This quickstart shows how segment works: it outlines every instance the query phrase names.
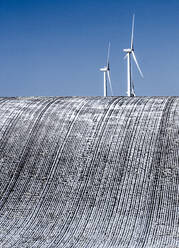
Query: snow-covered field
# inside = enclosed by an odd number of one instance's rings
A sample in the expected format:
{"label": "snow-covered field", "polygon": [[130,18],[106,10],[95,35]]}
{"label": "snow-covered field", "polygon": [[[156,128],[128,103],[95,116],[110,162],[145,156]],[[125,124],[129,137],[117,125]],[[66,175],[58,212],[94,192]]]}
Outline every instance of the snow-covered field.
{"label": "snow-covered field", "polygon": [[173,248],[179,248],[179,97],[80,97],[33,97],[29,98],[0,98],[0,248],[48,248]]}

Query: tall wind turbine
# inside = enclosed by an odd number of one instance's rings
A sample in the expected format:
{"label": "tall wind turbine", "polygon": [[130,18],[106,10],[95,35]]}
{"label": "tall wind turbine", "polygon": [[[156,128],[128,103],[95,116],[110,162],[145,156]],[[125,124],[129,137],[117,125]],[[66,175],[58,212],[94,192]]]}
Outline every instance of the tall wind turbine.
{"label": "tall wind turbine", "polygon": [[131,54],[134,60],[138,70],[142,78],[143,78],[143,74],[140,68],[135,55],[134,50],[134,44],[133,46],[134,40],[134,27],[135,15],[133,15],[132,27],[131,42],[131,47],[129,49],[125,49],[123,50],[126,54],[125,58],[127,58],[127,95],[130,96],[135,96],[134,87],[133,82],[132,84],[131,73]]}
{"label": "tall wind turbine", "polygon": [[102,71],[104,74],[104,97],[108,96],[107,95],[107,79],[108,77],[108,81],[110,86],[111,93],[113,96],[112,83],[111,85],[110,70],[109,62],[110,50],[110,41],[109,44],[108,48],[107,61],[107,65],[99,70]]}

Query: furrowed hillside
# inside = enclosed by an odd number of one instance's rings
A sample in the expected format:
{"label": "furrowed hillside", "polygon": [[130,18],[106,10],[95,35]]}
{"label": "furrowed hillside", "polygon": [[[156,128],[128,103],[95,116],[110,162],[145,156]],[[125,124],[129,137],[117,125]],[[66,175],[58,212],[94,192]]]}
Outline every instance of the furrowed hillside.
{"label": "furrowed hillside", "polygon": [[32,97],[30,98],[0,98],[0,248],[90,248],[179,248],[179,97],[45,97]]}

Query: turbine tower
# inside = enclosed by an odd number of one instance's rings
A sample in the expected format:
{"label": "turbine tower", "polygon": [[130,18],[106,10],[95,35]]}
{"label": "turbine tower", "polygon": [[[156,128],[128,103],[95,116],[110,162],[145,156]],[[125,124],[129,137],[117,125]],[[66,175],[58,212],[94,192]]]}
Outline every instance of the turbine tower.
{"label": "turbine tower", "polygon": [[110,41],[109,44],[108,48],[107,61],[107,65],[99,70],[102,71],[104,74],[104,97],[108,96],[107,95],[107,79],[108,77],[108,81],[109,83],[112,96],[113,96],[112,83],[111,85],[110,72],[109,60],[110,52]]}
{"label": "turbine tower", "polygon": [[135,55],[134,51],[134,47],[133,43],[134,39],[134,27],[135,15],[133,15],[132,27],[131,42],[131,47],[127,49],[122,50],[126,53],[125,59],[126,57],[127,59],[127,95],[131,97],[131,96],[135,96],[134,87],[134,85],[131,78],[131,54],[134,60],[138,70],[142,78],[143,78],[143,74],[140,68]]}

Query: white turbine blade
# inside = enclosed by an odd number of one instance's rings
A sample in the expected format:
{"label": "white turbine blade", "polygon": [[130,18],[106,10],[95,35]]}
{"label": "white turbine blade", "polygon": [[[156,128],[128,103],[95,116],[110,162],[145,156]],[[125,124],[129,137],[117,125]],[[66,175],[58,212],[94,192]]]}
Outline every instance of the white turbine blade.
{"label": "white turbine blade", "polygon": [[108,47],[107,62],[107,67],[109,63],[110,51],[110,41]]}
{"label": "white turbine blade", "polygon": [[140,74],[142,78],[144,77],[142,72],[140,68],[135,55],[133,51],[132,52],[133,58],[135,62]]}
{"label": "white turbine blade", "polygon": [[109,83],[112,96],[113,96],[113,92],[112,85],[110,77],[110,74],[109,69],[107,72]]}
{"label": "white turbine blade", "polygon": [[134,33],[134,24],[135,20],[135,16],[133,13],[132,27],[131,41],[131,49],[133,49]]}
{"label": "white turbine blade", "polygon": [[128,54],[127,53],[124,57],[124,60],[127,58]]}

